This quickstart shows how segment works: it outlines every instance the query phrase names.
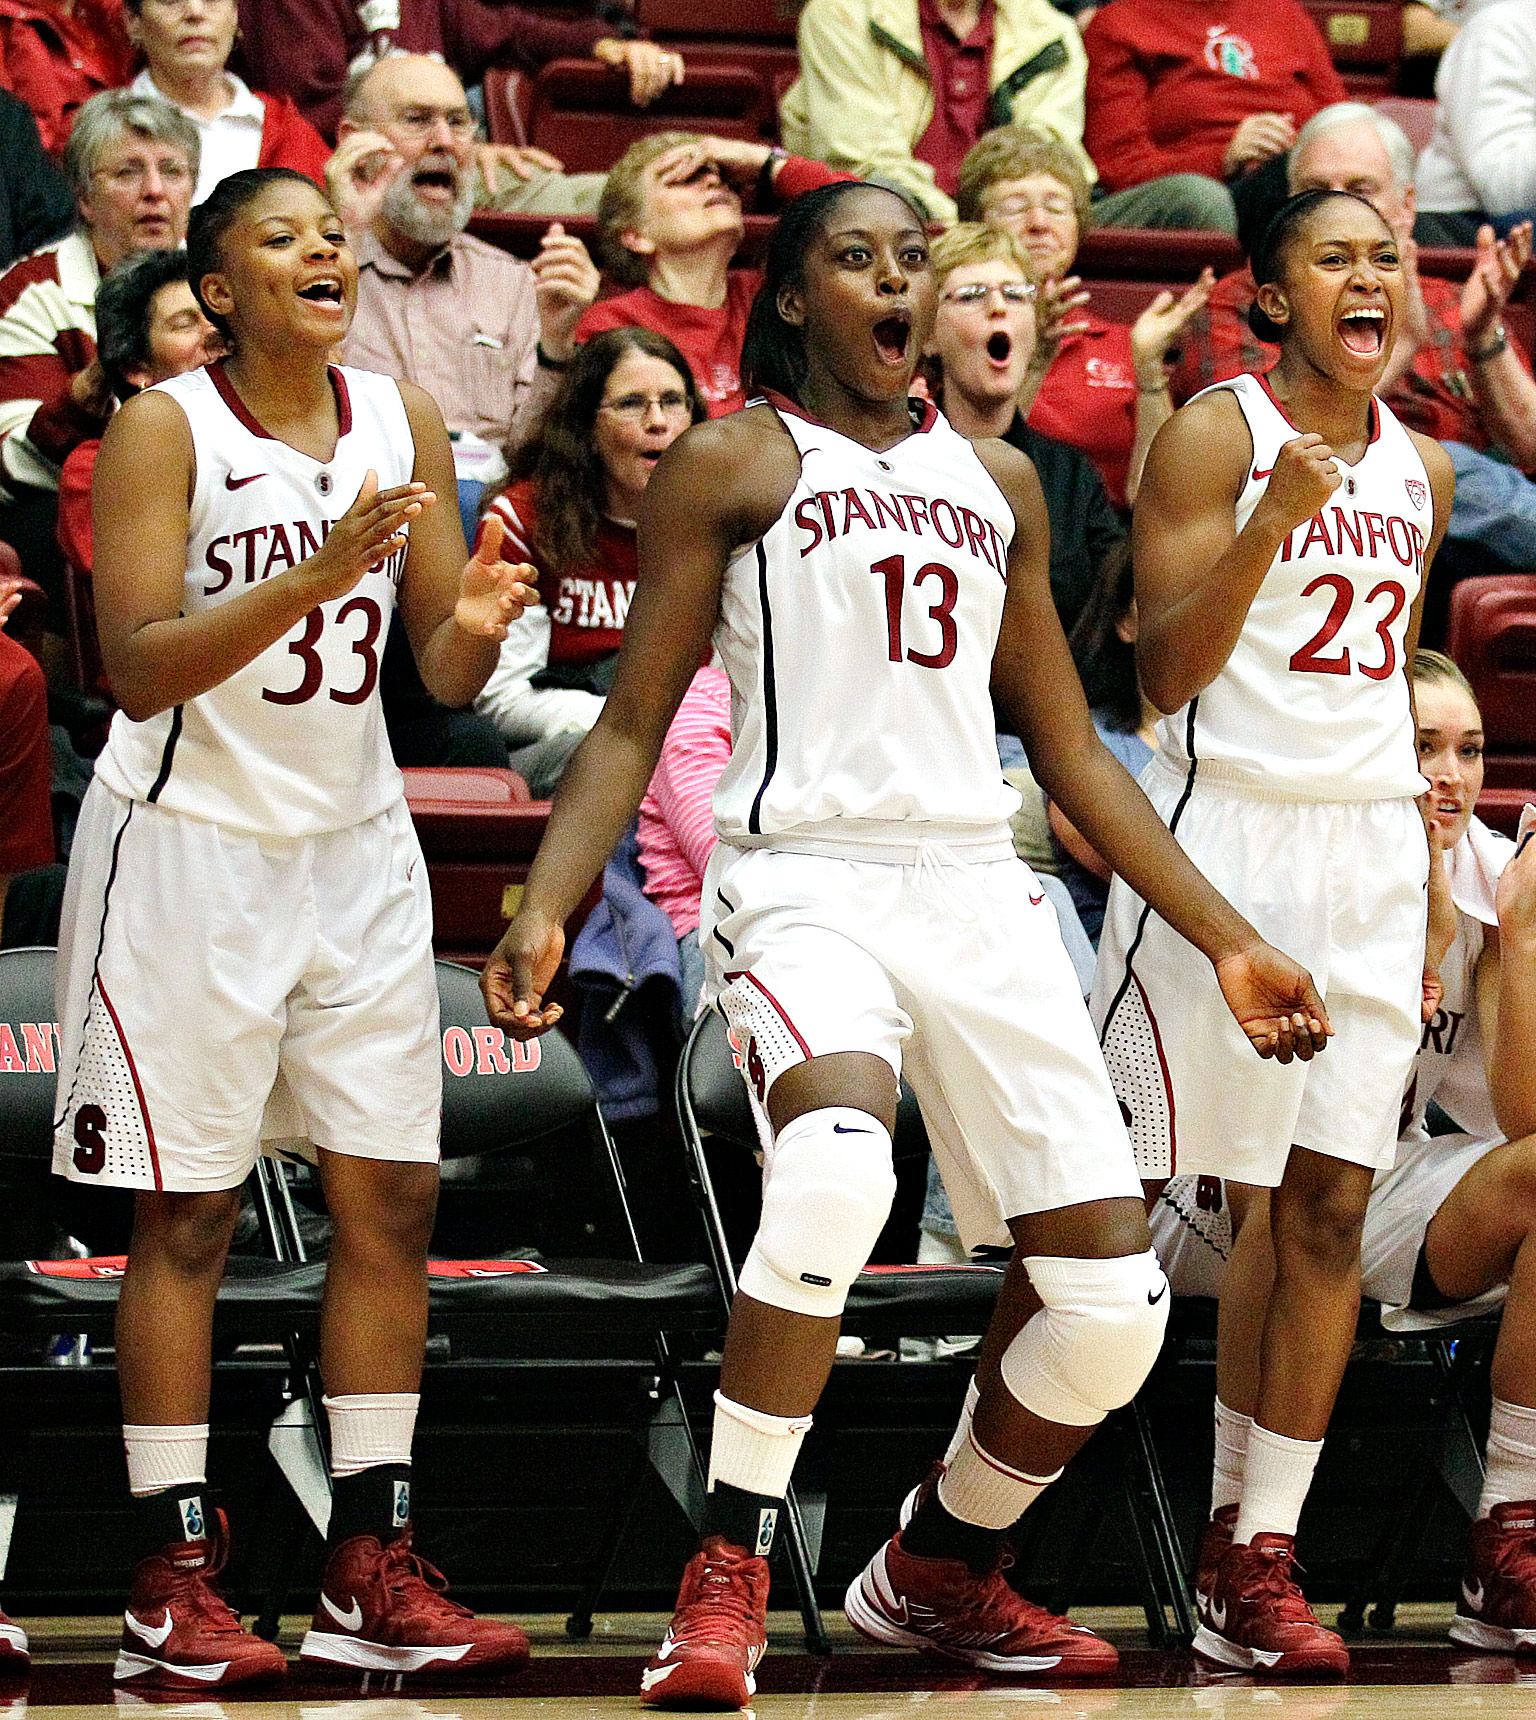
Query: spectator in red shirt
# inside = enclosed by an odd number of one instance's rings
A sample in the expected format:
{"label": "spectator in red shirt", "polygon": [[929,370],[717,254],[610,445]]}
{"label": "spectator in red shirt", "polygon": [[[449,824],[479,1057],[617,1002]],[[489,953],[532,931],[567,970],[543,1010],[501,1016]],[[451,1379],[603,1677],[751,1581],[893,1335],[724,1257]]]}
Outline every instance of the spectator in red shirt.
{"label": "spectator in red shirt", "polygon": [[606,329],[635,325],[663,333],[681,350],[713,417],[738,409],[744,404],[739,365],[748,312],[761,278],[759,272],[729,267],[743,237],[742,194],[757,185],[784,203],[814,187],[850,177],[815,162],[750,142],[663,131],[633,144],[610,172],[599,208],[598,249],[607,274],[631,290],[594,303],[575,331],[578,342]]}
{"label": "spectator in red shirt", "polygon": [[[223,339],[201,311],[188,281],[186,251],[180,249],[139,252],[119,265],[102,282],[96,297],[97,355],[113,397],[120,402],[147,387],[208,363],[224,351]],[[99,436],[80,444],[65,458],[60,481],[58,536],[67,562],[86,573],[92,568],[91,479],[100,442]]]}
{"label": "spectator in red shirt", "polygon": [[1017,127],[1001,127],[983,137],[962,164],[958,195],[962,220],[980,222],[1014,235],[1030,258],[1042,284],[1037,309],[1038,335],[1032,365],[1020,402],[1031,428],[1083,451],[1095,462],[1113,501],[1122,508],[1133,502],[1147,450],[1158,428],[1172,413],[1164,358],[1190,317],[1204,304],[1213,279],[1208,270],[1180,299],[1162,292],[1130,327],[1105,321],[1086,309],[1088,296],[1070,270],[1090,214],[1089,188],[1073,153],[1052,136]]}
{"label": "spectator in red shirt", "polygon": [[536,569],[542,601],[509,630],[496,667],[476,703],[476,711],[494,721],[511,748],[511,765],[522,773],[537,797],[551,792],[575,746],[596,719],[611,682],[637,572],[636,516],[656,461],[686,428],[708,414],[683,355],[671,341],[647,328],[623,327],[599,334],[579,351],[547,416],[541,437],[519,457],[519,476],[488,506],[504,526],[503,558]]}
{"label": "spectator in red shirt", "polygon": [[2,631],[6,620],[21,599],[13,585],[0,593],[0,947],[56,942],[63,867],[56,866],[51,795],[51,744],[45,678],[36,658]]}
{"label": "spectator in red shirt", "polygon": [[133,57],[123,20],[120,0],[0,0],[0,84],[23,100],[36,117],[45,149],[61,158],[77,110],[95,93],[124,84],[132,73]]}
{"label": "spectator in red shirt", "polygon": [[1223,181],[1233,196],[1240,236],[1248,246],[1284,195],[1284,157],[1305,120],[1346,93],[1321,34],[1298,0],[1112,0],[1095,14],[1083,35],[1089,61],[1084,142],[1106,187],[1116,191],[1176,172],[1195,172]]}

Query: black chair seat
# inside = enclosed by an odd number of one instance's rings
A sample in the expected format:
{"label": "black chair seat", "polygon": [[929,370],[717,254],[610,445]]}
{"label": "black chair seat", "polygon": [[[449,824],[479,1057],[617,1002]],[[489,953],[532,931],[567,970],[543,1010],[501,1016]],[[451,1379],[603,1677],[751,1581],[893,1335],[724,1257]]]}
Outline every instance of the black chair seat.
{"label": "black chair seat", "polygon": [[[98,1334],[111,1331],[125,1262],[120,1256],[87,1260],[0,1262],[0,1327]],[[324,1271],[323,1262],[296,1264],[244,1256],[231,1256],[215,1307],[215,1325],[220,1334],[278,1338],[317,1325]]]}
{"label": "black chair seat", "polygon": [[657,1330],[716,1331],[723,1323],[714,1276],[705,1264],[649,1264],[631,1261],[578,1259],[539,1262],[436,1261],[430,1264],[430,1326],[435,1329],[472,1322],[501,1328],[527,1322],[546,1322],[593,1333],[653,1334]]}
{"label": "black chair seat", "polygon": [[845,1311],[844,1330],[854,1333],[901,1329],[899,1335],[981,1332],[987,1328],[1005,1274],[1002,1265],[903,1265],[867,1267],[854,1282]]}

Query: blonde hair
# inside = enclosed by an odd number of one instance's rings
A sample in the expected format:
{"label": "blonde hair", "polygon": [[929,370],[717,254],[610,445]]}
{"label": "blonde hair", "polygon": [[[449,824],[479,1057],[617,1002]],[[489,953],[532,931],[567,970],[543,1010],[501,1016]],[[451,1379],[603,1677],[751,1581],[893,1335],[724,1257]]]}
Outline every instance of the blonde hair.
{"label": "blonde hair", "polygon": [[596,242],[603,270],[614,280],[629,287],[647,284],[651,262],[622,243],[622,233],[641,227],[645,209],[644,170],[661,155],[678,145],[703,141],[702,134],[677,130],[650,133],[633,143],[610,170],[598,204]]}
{"label": "blonde hair", "polygon": [[1419,648],[1412,661],[1411,675],[1413,682],[1428,684],[1451,684],[1464,692],[1476,708],[1479,703],[1469,679],[1453,659],[1440,651],[1428,648]]}
{"label": "blonde hair", "polygon": [[930,249],[930,263],[937,289],[941,292],[948,277],[958,268],[994,261],[1006,261],[1017,266],[1026,280],[1037,281],[1037,271],[1032,259],[1014,235],[974,222],[959,222],[934,239]]}
{"label": "blonde hair", "polygon": [[985,195],[995,183],[1042,174],[1057,178],[1072,196],[1080,237],[1091,224],[1091,192],[1080,161],[1069,146],[1052,132],[1025,126],[1000,126],[984,134],[965,156],[959,172],[956,199],[960,219],[967,222],[983,221]]}

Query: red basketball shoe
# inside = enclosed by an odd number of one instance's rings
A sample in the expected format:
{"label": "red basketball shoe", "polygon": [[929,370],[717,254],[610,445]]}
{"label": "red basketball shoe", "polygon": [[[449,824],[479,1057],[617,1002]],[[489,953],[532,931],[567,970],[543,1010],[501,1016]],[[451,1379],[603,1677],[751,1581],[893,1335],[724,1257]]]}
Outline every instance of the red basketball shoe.
{"label": "red basketball shoe", "polygon": [[1260,1532],[1250,1544],[1232,1543],[1222,1556],[1209,1592],[1206,1613],[1193,1640],[1196,1653],[1218,1665],[1285,1676],[1343,1676],[1349,1669],[1349,1655],[1340,1637],[1320,1624],[1294,1579],[1294,1537]]}
{"label": "red basketball shoe", "polygon": [[860,1633],[877,1642],[917,1649],[926,1654],[997,1673],[1052,1673],[1060,1677],[1093,1677],[1113,1674],[1118,1664],[1118,1651],[1092,1632],[1023,1599],[1003,1579],[1006,1557],[992,1572],[978,1577],[963,1561],[913,1556],[904,1551],[899,1533],[883,1546],[845,1593],[844,1614]]}
{"label": "red basketball shoe", "polygon": [[215,1511],[211,1538],[171,1543],[136,1565],[113,1680],[140,1688],[181,1690],[223,1687],[282,1678],[286,1672],[286,1658],[276,1646],[246,1632],[213,1583],[228,1554],[228,1533],[223,1511]]}
{"label": "red basketball shoe", "polygon": [[1462,1602],[1450,1627],[1451,1639],[1474,1648],[1510,1653],[1536,1648],[1536,1501],[1502,1503],[1472,1525],[1468,1569],[1462,1585]]}
{"label": "red basketball shoe", "polygon": [[714,1534],[705,1540],[684,1571],[674,1615],[661,1646],[641,1674],[642,1703],[652,1708],[731,1709],[746,1707],[756,1689],[754,1672],[766,1648],[766,1615],[769,1584],[768,1562]]}
{"label": "red basketball shoe", "polygon": [[28,1640],[24,1631],[0,1610],[0,1674],[16,1672],[30,1663]]}
{"label": "red basketball shoe", "polygon": [[1212,1516],[1202,1534],[1196,1559],[1195,1594],[1198,1621],[1202,1624],[1208,1623],[1209,1600],[1221,1560],[1231,1545],[1239,1506],[1232,1504],[1220,1508]]}
{"label": "red basketball shoe", "polygon": [[372,1535],[352,1536],[329,1553],[313,1622],[300,1647],[301,1661],[404,1673],[431,1667],[435,1673],[487,1675],[510,1672],[522,1667],[529,1658],[529,1640],[517,1626],[505,1621],[483,1619],[446,1596],[447,1581],[441,1572],[412,1551],[412,1531],[408,1528],[384,1544]]}

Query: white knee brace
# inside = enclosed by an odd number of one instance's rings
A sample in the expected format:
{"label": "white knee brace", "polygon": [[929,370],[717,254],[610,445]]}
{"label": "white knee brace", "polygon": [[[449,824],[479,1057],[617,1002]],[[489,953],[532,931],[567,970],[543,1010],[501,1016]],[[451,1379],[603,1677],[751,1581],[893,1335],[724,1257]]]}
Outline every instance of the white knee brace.
{"label": "white knee brace", "polygon": [[1170,1288],[1154,1251],[1103,1260],[1030,1256],[1022,1262],[1045,1306],[1027,1322],[1002,1355],[1001,1373],[1008,1390],[1022,1405],[1044,1420],[1071,1426],[1095,1426],[1111,1410],[1129,1402],[1146,1378],[1161,1348],[1169,1310]]}
{"label": "white knee brace", "polygon": [[824,1108],[801,1115],[779,1131],[766,1165],[763,1205],[758,1231],[740,1275],[740,1289],[757,1300],[793,1312],[820,1317],[840,1315],[850,1286],[868,1259],[889,1212],[896,1188],[890,1134],[874,1116],[852,1108]]}

